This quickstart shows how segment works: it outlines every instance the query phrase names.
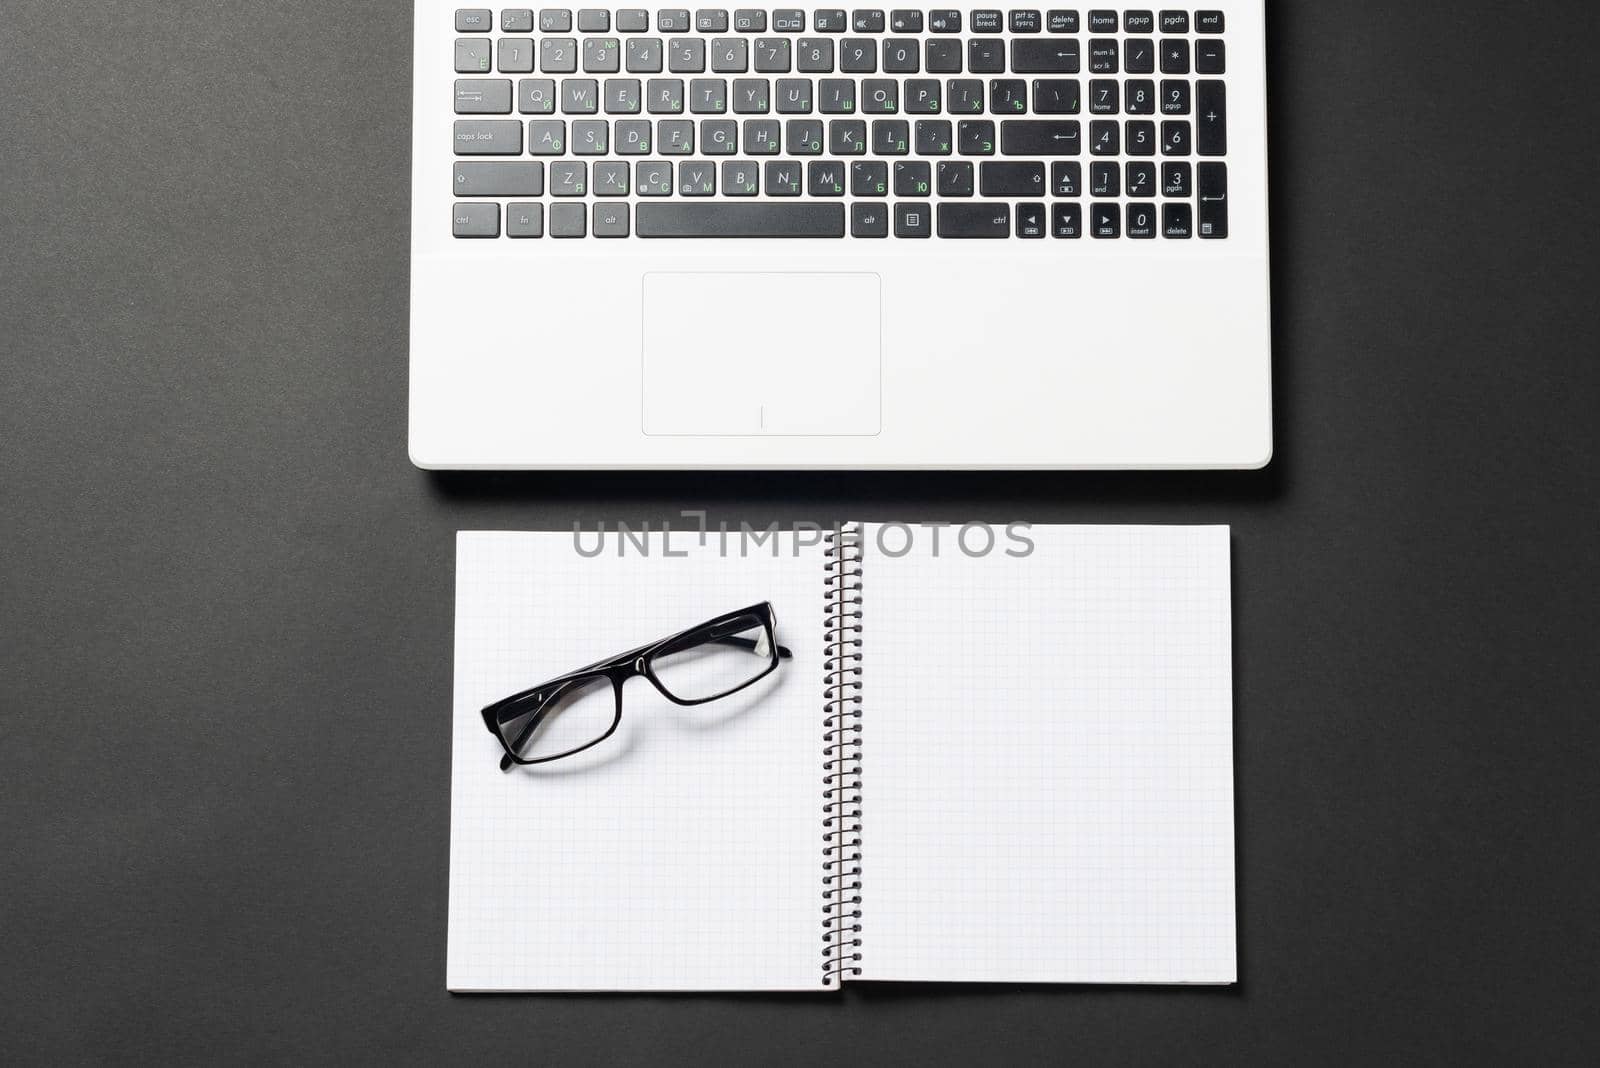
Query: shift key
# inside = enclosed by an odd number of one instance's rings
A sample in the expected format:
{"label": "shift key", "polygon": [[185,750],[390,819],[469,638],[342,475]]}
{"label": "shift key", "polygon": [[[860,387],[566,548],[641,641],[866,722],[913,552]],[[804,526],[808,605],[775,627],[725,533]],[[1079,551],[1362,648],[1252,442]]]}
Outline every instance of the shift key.
{"label": "shift key", "polygon": [[456,155],[520,155],[523,149],[522,124],[516,120],[456,120],[454,124],[454,150]]}

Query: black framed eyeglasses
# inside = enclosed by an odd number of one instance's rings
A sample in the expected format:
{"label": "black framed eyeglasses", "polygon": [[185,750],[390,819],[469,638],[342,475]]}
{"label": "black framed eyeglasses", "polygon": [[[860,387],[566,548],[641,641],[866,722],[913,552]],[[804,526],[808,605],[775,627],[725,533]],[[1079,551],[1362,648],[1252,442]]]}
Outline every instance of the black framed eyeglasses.
{"label": "black framed eyeglasses", "polygon": [[698,705],[730,696],[772,673],[792,652],[777,643],[775,613],[768,601],[709,620],[663,639],[567,673],[483,707],[483,722],[504,748],[500,769],[544,763],[573,755],[599,744],[614,733],[621,720],[623,684],[635,676],[644,675],[667,700],[679,705]]}

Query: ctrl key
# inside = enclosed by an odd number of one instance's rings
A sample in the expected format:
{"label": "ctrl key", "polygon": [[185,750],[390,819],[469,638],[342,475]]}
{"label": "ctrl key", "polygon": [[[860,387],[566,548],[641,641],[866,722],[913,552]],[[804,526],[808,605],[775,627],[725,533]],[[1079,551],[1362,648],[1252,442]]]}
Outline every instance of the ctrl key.
{"label": "ctrl key", "polygon": [[453,208],[453,236],[457,238],[498,238],[500,231],[499,206],[494,203],[456,203]]}

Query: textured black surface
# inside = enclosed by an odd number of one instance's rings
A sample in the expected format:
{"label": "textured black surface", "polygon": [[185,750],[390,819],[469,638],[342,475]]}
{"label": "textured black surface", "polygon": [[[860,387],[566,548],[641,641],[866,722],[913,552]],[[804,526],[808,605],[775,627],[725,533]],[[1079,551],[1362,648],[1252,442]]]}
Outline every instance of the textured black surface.
{"label": "textured black surface", "polygon": [[[0,12],[0,953],[0,1060],[181,1059],[756,1057],[808,1065],[850,1057],[1029,1057],[1092,1061],[1568,1060],[1595,1055],[1597,538],[1593,75],[1593,4],[1276,3],[1271,24],[1278,461],[1254,475],[425,476],[405,461],[410,6],[391,2],[71,5],[8,0]],[[444,992],[453,530],[464,527],[564,528],[575,520],[658,519],[703,505],[718,519],[973,518],[1234,525],[1241,984],[1233,990],[874,988],[828,997],[455,998]]]}

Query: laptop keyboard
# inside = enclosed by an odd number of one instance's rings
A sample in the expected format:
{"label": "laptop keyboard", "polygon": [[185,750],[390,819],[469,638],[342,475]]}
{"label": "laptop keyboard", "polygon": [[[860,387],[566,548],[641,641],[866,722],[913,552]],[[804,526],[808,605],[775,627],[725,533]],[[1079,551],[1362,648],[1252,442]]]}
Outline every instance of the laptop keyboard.
{"label": "laptop keyboard", "polygon": [[1217,240],[1228,237],[1226,45],[1224,14],[1209,10],[669,9],[464,8],[455,11],[452,235],[464,239],[643,239],[684,238]]}

